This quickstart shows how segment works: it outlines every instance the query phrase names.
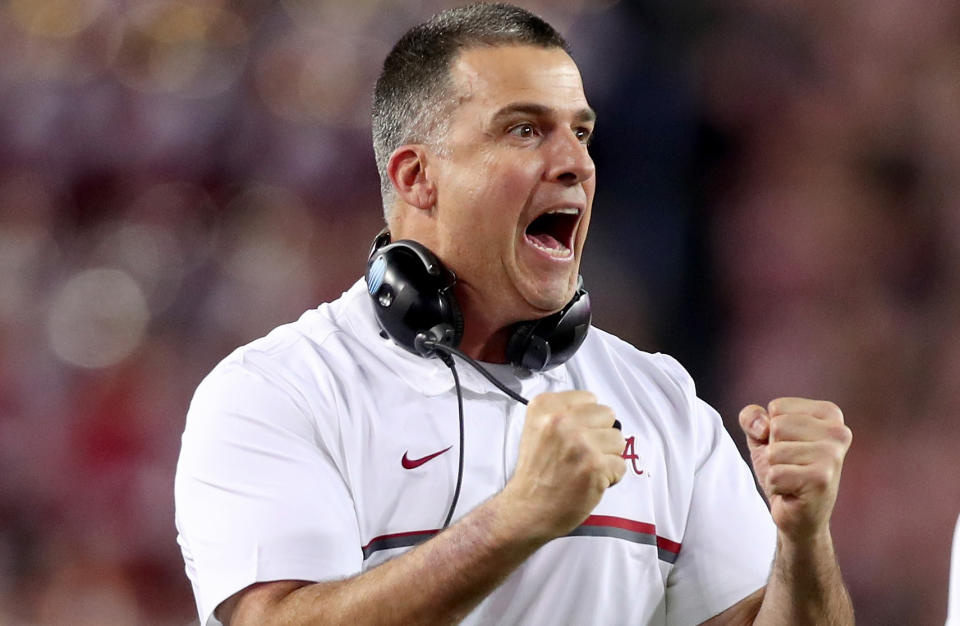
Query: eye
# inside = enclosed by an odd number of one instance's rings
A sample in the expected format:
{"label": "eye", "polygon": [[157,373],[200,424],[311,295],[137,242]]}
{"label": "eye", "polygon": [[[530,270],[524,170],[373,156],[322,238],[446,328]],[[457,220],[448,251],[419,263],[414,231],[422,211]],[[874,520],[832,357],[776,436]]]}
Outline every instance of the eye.
{"label": "eye", "polygon": [[584,127],[573,129],[576,136],[581,143],[585,145],[589,145],[591,141],[593,136],[592,129]]}
{"label": "eye", "polygon": [[514,126],[509,129],[509,133],[521,138],[533,138],[537,133],[537,129],[532,123],[522,123]]}

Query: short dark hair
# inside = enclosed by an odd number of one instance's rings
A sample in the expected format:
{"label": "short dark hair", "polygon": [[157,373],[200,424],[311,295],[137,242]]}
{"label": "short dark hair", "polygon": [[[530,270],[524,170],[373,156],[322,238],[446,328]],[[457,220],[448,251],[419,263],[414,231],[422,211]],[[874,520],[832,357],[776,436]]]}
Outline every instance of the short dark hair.
{"label": "short dark hair", "polygon": [[447,104],[451,101],[449,69],[453,61],[463,49],[480,46],[529,45],[547,48],[557,47],[569,52],[566,42],[556,30],[541,18],[524,9],[504,3],[479,3],[444,11],[406,32],[396,44],[386,58],[374,92],[372,120],[372,131],[375,156],[380,177],[385,217],[388,216],[393,197],[392,185],[386,171],[387,161],[394,150],[406,142],[427,142],[438,129]]}

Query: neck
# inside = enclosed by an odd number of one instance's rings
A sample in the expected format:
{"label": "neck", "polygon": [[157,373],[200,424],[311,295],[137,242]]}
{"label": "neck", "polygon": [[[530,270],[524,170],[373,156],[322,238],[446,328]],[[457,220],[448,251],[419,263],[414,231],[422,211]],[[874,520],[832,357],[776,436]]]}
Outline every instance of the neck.
{"label": "neck", "polygon": [[464,331],[459,348],[469,356],[479,361],[490,363],[506,363],[506,348],[513,329],[514,320],[506,319],[498,313],[503,309],[497,306],[492,306],[479,294],[465,283],[459,282],[455,287],[456,295],[464,321]]}
{"label": "neck", "polygon": [[460,350],[476,360],[489,363],[506,363],[506,348],[511,332],[511,325],[492,331],[483,329],[482,325],[470,322],[473,320],[466,320],[463,337],[460,343]]}

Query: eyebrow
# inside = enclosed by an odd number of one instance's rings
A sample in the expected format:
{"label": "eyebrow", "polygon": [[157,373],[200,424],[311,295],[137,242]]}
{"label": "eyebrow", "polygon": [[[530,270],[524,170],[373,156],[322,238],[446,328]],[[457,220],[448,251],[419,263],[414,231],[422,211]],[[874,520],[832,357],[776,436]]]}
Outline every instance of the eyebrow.
{"label": "eyebrow", "polygon": [[[554,109],[541,104],[526,102],[517,102],[505,106],[496,112],[491,121],[496,122],[504,118],[517,114],[526,114],[536,116],[545,116],[554,112]],[[585,123],[594,122],[598,116],[592,108],[587,107],[577,110],[574,114],[574,121],[581,123]]]}

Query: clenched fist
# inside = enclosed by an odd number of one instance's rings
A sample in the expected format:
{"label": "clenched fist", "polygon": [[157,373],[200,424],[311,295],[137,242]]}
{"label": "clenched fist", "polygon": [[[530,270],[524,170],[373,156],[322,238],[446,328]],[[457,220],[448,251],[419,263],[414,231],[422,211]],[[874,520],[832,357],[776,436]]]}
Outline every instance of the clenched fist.
{"label": "clenched fist", "polygon": [[844,423],[842,412],[834,403],[798,398],[780,398],[769,403],[767,409],[757,405],[746,406],[739,415],[739,422],[746,435],[756,477],[770,504],[772,517],[781,533],[794,541],[802,541],[828,529],[829,521],[837,495],[843,460],[852,440],[852,433]]}
{"label": "clenched fist", "polygon": [[625,473],[625,463],[622,457],[625,441],[620,431],[614,428],[615,416],[612,408],[599,404],[592,393],[583,390],[557,393],[544,393],[533,398],[528,405],[516,470],[501,494],[538,537],[545,540],[564,535],[583,522],[599,502],[606,489],[620,480]]}

